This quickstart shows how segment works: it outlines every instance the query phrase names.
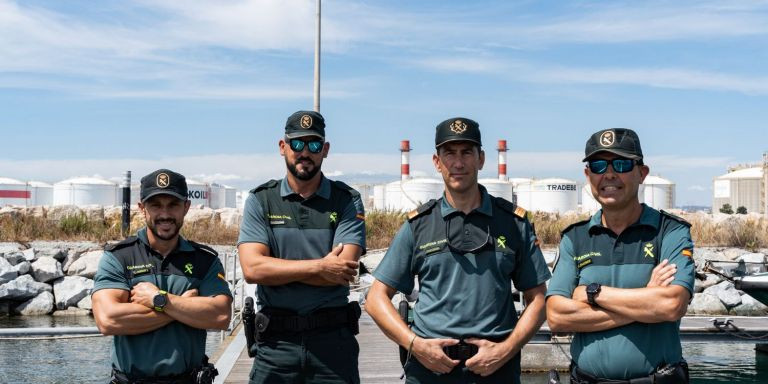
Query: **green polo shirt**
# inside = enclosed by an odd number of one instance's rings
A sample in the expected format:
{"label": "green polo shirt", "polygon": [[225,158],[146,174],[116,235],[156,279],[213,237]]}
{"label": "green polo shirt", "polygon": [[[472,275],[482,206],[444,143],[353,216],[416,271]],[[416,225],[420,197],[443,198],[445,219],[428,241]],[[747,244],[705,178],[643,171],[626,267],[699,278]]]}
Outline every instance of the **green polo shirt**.
{"label": "green polo shirt", "polygon": [[[200,296],[232,295],[224,276],[224,270],[216,252],[208,247],[180,238],[177,248],[165,257],[150,248],[145,228],[139,230],[136,237],[131,237],[115,245],[106,248],[94,279],[93,292],[103,289],[120,289],[129,291],[137,284],[145,280],[170,293],[180,295],[191,289],[197,289]],[[134,378],[175,375],[188,371],[201,365],[205,351],[206,330],[191,327],[178,321],[174,321],[163,327],[140,335],[118,335],[113,337],[112,363],[115,368]]]}
{"label": "green polo shirt", "polygon": [[[627,228],[618,236],[600,223],[602,211],[598,211],[590,220],[574,224],[564,231],[560,245],[559,259],[550,282],[547,296],[558,295],[570,298],[575,287],[592,283],[619,288],[641,288],[647,285],[654,267],[664,258],[678,267],[672,284],[683,286],[693,295],[695,266],[691,257],[693,246],[688,223],[674,216],[658,211],[643,204],[643,210],[638,221]],[[571,345],[572,358],[579,368],[596,376],[609,379],[627,379],[645,376],[653,372],[661,363],[676,363],[682,360],[679,332],[679,321],[648,324],[637,322],[601,332],[576,333]]]}
{"label": "green polo shirt", "polygon": [[[270,181],[251,191],[246,201],[238,244],[253,242],[262,243],[269,247],[272,257],[290,260],[310,260],[324,258],[338,243],[359,245],[365,252],[365,226],[363,205],[358,192],[341,182],[329,180],[323,176],[319,187],[315,194],[305,199],[291,189],[286,179]],[[349,287],[341,285],[327,287],[315,286],[297,282],[272,286],[258,284],[257,289],[258,304],[262,307],[270,307],[290,310],[302,314],[307,314],[321,308],[342,306],[348,303]]]}
{"label": "green polo shirt", "polygon": [[[410,294],[414,288],[414,278],[419,282],[419,295],[414,307],[413,331],[421,337],[434,338],[499,338],[507,336],[518,322],[512,295],[512,281],[518,290],[523,291],[536,287],[549,279],[550,274],[538,245],[532,226],[524,216],[524,210],[517,209],[512,203],[489,195],[481,185],[482,204],[468,215],[456,210],[443,198],[420,207],[420,214],[403,224],[381,262],[373,273],[376,279],[401,292]],[[486,246],[474,252],[461,253],[488,242]]]}

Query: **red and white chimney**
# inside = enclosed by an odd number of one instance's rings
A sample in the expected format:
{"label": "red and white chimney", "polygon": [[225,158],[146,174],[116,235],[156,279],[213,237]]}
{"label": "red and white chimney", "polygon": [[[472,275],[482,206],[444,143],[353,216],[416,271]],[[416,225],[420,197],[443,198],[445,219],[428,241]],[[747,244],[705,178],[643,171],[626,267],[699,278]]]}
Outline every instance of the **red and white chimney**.
{"label": "red and white chimney", "polygon": [[507,144],[506,140],[498,140],[498,176],[499,180],[506,181],[508,180],[507,175],[507,153],[506,155],[507,149]]}
{"label": "red and white chimney", "polygon": [[401,180],[406,180],[410,178],[410,164],[409,157],[410,147],[409,140],[402,140],[400,145],[401,157]]}

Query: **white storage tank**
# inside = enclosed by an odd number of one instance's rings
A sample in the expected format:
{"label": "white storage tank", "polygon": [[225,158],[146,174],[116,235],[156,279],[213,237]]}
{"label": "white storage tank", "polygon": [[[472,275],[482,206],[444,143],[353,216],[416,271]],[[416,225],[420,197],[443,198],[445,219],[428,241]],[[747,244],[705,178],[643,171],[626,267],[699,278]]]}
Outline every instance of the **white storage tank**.
{"label": "white storage tank", "polygon": [[385,189],[386,185],[374,185],[373,190],[373,210],[385,210],[386,207],[385,202]]}
{"label": "white storage tank", "polygon": [[17,180],[9,178],[0,178],[0,207],[9,205],[18,206],[26,206],[30,205],[31,193],[28,189],[27,183]]}
{"label": "white storage tank", "polygon": [[[529,178],[510,178],[508,181],[512,184],[513,188],[513,192],[514,198],[512,201],[519,206],[526,209],[529,209],[531,202],[530,184],[531,184],[533,180]],[[527,191],[525,194],[521,194],[520,189],[521,185],[528,185]]]}
{"label": "white storage tank", "polygon": [[210,183],[210,195],[209,204],[210,208],[214,209],[218,209],[226,207],[226,188],[222,184],[214,183]]}
{"label": "white storage tank", "polygon": [[27,183],[28,189],[31,193],[30,200],[30,206],[48,206],[52,205],[53,201],[53,186],[47,183],[38,181],[31,181]]}
{"label": "white storage tank", "polygon": [[206,183],[194,180],[187,178],[186,180],[188,188],[188,199],[191,203],[192,206],[196,206],[201,205],[204,207],[211,207],[210,203],[211,197],[211,193],[210,186]]}
{"label": "white storage tank", "polygon": [[[521,184],[518,189],[518,201],[521,201],[520,206],[532,211],[540,211],[554,213],[563,213],[576,210],[578,206],[579,194],[579,190],[576,182],[570,180],[557,178],[550,178],[546,179],[536,180],[528,184]],[[529,204],[529,206],[523,205],[523,201]]]}
{"label": "white storage tank", "polygon": [[349,185],[359,193],[364,206],[365,210],[369,210],[372,208],[373,200],[373,187],[368,184],[351,184]]}
{"label": "white storage tank", "polygon": [[490,195],[503,198],[513,203],[513,186],[511,182],[494,178],[487,178],[478,180],[479,184],[483,185],[487,190]]}
{"label": "white storage tank", "polygon": [[54,184],[53,189],[53,205],[68,205],[83,206],[87,205],[114,206],[118,204],[116,197],[118,185],[111,181],[95,177],[78,177],[61,181]]}
{"label": "white storage tank", "polygon": [[729,204],[734,212],[740,207],[745,207],[748,213],[766,213],[764,208],[761,203],[761,198],[764,198],[765,191],[762,189],[768,187],[768,185],[762,186],[765,170],[761,167],[750,167],[740,169],[732,170],[728,173],[715,178],[713,184],[713,212],[718,212],[721,207],[725,204]]}
{"label": "white storage tank", "polygon": [[242,190],[236,192],[236,207],[242,211],[244,210],[244,207],[247,199],[250,193],[250,190]]}
{"label": "white storage tank", "polygon": [[438,198],[442,196],[444,189],[444,185],[442,180],[423,178],[410,179],[392,182],[386,185],[385,190],[385,208],[389,210],[404,211],[409,211],[430,200]]}
{"label": "white storage tank", "polygon": [[669,180],[658,176],[648,175],[644,181],[643,186],[644,186],[643,201],[645,204],[658,210],[662,209],[667,210],[671,209],[675,207],[675,184]]}
{"label": "white storage tank", "polygon": [[231,186],[225,185],[224,184],[225,190],[225,207],[228,208],[236,208],[238,207],[237,200],[237,189]]}

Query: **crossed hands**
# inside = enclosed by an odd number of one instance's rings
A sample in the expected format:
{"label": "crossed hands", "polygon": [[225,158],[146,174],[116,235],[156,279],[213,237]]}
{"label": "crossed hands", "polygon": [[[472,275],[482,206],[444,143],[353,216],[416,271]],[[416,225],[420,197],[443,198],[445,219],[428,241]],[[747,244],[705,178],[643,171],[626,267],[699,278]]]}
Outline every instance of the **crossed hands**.
{"label": "crossed hands", "polygon": [[[130,302],[142,305],[154,310],[153,299],[159,292],[159,288],[155,285],[149,282],[140,282],[131,289],[130,296]],[[181,296],[184,297],[193,297],[198,296],[199,293],[197,289],[191,289],[184,292]]]}
{"label": "crossed hands", "polygon": [[[677,266],[674,264],[670,264],[668,260],[664,259],[652,270],[652,274],[646,287],[664,287],[669,286],[674,279],[677,271]],[[580,302],[588,303],[586,291],[586,286],[577,286],[573,292],[572,299]]]}
{"label": "crossed hands", "polygon": [[334,248],[324,257],[320,261],[320,277],[329,282],[338,285],[349,285],[354,279],[357,273],[359,263],[356,261],[340,258],[339,256],[343,249],[343,245],[341,243]]}
{"label": "crossed hands", "polygon": [[[416,337],[413,342],[412,353],[415,358],[426,368],[438,374],[443,374],[451,372],[460,362],[459,360],[453,360],[445,354],[443,347],[459,344],[459,340],[453,339],[425,339],[420,337]],[[463,340],[467,343],[478,346],[478,353],[471,358],[465,361],[465,366],[472,372],[484,377],[488,376],[492,374],[509,361],[508,350],[502,344],[483,339],[471,338]]]}

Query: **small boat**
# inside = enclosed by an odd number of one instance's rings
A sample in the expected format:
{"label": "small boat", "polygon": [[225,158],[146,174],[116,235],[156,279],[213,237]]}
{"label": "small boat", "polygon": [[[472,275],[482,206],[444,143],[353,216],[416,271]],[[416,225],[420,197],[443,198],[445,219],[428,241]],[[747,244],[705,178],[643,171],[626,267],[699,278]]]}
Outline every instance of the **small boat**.
{"label": "small boat", "polygon": [[733,283],[735,288],[744,292],[755,299],[768,306],[768,263],[762,262],[728,261],[710,260],[706,260],[704,271],[713,273],[718,275]]}

